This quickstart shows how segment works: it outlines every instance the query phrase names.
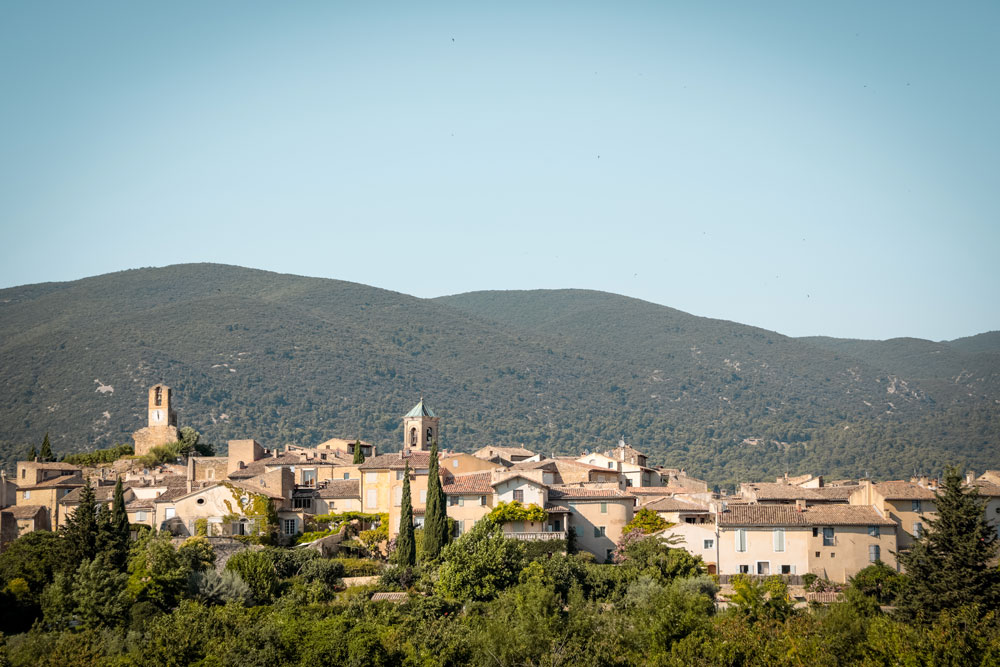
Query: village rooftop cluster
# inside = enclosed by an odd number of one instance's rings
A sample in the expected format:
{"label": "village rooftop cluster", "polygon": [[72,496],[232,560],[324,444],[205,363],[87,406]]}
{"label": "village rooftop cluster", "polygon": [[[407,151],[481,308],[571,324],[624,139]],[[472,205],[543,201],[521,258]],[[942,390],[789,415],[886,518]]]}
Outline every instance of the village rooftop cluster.
{"label": "village rooftop cluster", "polygon": [[[648,466],[645,454],[622,441],[607,451],[576,456],[546,456],[520,447],[486,446],[472,453],[439,451],[439,473],[455,535],[464,534],[502,502],[540,508],[545,519],[507,522],[502,526],[506,537],[522,540],[569,540],[601,562],[609,562],[625,528],[639,510],[648,509],[672,524],[659,535],[702,559],[710,574],[801,575],[809,573],[840,583],[877,560],[897,568],[896,553],[909,548],[935,513],[935,480],[920,477],[907,481],[827,480],[812,475],[741,484],[737,494],[723,495],[710,491],[706,483],[678,469]],[[269,506],[277,515],[278,541],[289,545],[307,529],[313,516],[350,512],[387,515],[389,539],[399,532],[404,474],[409,469],[414,525],[422,526],[432,445],[439,436],[440,420],[422,399],[402,418],[404,438],[400,452],[378,454],[373,443],[334,438],[313,447],[288,446],[284,451],[270,450],[251,439],[229,441],[227,456],[189,456],[186,462],[143,468],[130,458],[97,469],[56,462],[18,461],[15,480],[4,477],[0,489],[0,535],[3,547],[27,531],[60,529],[72,514],[89,479],[99,503],[110,505],[116,478],[123,478],[129,523],[184,537],[199,533],[218,538],[255,535],[263,529],[262,506]],[[180,439],[170,387],[160,384],[149,389],[148,425],[134,434],[136,455]],[[965,477],[986,501],[987,520],[1000,531],[1000,470]],[[354,456],[358,446],[364,459]]]}

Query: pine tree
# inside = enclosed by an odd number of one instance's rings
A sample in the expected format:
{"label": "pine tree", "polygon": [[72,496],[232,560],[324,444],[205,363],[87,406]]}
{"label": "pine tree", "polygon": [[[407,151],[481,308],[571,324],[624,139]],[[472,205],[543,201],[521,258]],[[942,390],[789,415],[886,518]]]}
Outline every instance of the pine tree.
{"label": "pine tree", "polygon": [[46,432],[38,456],[40,461],[46,462],[50,462],[54,460],[54,456],[50,444],[48,431]]}
{"label": "pine tree", "polygon": [[410,469],[407,461],[405,468],[401,504],[399,531],[396,541],[395,561],[401,566],[412,567],[416,560],[416,554],[413,521],[413,514],[410,484]]}
{"label": "pine tree", "polygon": [[79,505],[66,522],[64,529],[71,553],[73,562],[80,563],[86,560],[92,560],[97,552],[97,539],[98,527],[96,515],[96,503],[94,491],[88,480],[82,488]]}
{"label": "pine tree", "polygon": [[355,444],[354,449],[354,453],[353,464],[358,465],[365,462],[365,457],[362,451],[361,446],[360,440],[358,439]]}
{"label": "pine tree", "polygon": [[112,537],[109,556],[109,562],[123,572],[127,565],[131,538],[130,531],[130,526],[124,500],[124,489],[121,477],[118,477],[115,486],[110,521],[110,529]]}
{"label": "pine tree", "polygon": [[951,610],[965,605],[978,604],[983,612],[1000,604],[1000,571],[988,564],[997,554],[997,531],[986,522],[985,502],[980,499],[975,488],[965,488],[961,476],[955,468],[948,468],[941,491],[935,493],[936,518],[922,517],[927,523],[927,529],[908,552],[900,554],[899,559],[908,576],[908,584],[903,590],[899,604],[900,614],[907,619],[922,619],[930,623],[942,610]]}
{"label": "pine tree", "polygon": [[436,439],[431,446],[428,476],[428,484],[423,537],[422,544],[422,559],[427,560],[437,558],[441,551],[449,542],[449,534],[446,510],[446,498],[440,482],[438,452],[438,447]]}

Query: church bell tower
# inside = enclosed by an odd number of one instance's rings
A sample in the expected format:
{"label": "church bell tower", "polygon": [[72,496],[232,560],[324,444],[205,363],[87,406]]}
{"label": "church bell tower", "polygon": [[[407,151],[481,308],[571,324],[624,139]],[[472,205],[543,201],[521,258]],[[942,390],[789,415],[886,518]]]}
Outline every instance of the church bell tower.
{"label": "church bell tower", "polygon": [[439,438],[439,419],[424,403],[423,397],[419,403],[415,406],[403,417],[404,436],[403,451],[429,451],[433,442]]}

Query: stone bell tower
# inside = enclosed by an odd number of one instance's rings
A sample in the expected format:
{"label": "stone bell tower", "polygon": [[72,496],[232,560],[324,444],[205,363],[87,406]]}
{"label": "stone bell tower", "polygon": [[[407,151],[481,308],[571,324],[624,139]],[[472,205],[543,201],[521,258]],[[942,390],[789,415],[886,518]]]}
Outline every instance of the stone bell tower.
{"label": "stone bell tower", "polygon": [[154,447],[179,441],[180,435],[177,425],[177,416],[172,404],[172,390],[164,384],[157,384],[149,389],[148,398],[148,426],[133,432],[135,454],[140,456],[146,454]]}
{"label": "stone bell tower", "polygon": [[432,410],[425,406],[423,398],[403,417],[404,435],[403,451],[429,451],[433,442],[439,437],[439,424],[440,418],[435,415]]}

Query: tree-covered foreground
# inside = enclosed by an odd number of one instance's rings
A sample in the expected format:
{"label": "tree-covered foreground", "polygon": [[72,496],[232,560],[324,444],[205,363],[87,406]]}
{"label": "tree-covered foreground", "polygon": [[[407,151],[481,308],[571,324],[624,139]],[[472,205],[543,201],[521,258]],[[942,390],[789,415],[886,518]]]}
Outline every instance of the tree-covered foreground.
{"label": "tree-covered foreground", "polygon": [[[938,501],[939,513],[914,549],[902,557],[910,576],[902,576],[879,562],[859,573],[831,605],[797,608],[779,577],[758,581],[737,578],[722,605],[719,587],[698,559],[651,536],[632,533],[615,554],[616,565],[597,564],[586,554],[559,552],[563,545],[528,544],[504,538],[498,525],[486,520],[432,557],[411,566],[399,565],[421,547],[385,563],[362,559],[328,559],[311,550],[257,547],[234,554],[219,573],[214,565],[216,555],[206,538],[195,537],[175,546],[167,536],[148,533],[130,544],[116,502],[111,511],[78,512],[61,533],[36,532],[20,538],[0,557],[2,637],[0,664],[21,665],[469,665],[1000,665],[999,573],[996,566],[997,535],[984,519],[981,500],[965,491],[957,474],[951,474]],[[376,570],[381,572],[375,583],[344,588],[342,577]],[[408,591],[403,602],[370,600],[373,592]],[[813,581],[816,591],[830,584]],[[90,496],[80,506],[94,506]]]}

